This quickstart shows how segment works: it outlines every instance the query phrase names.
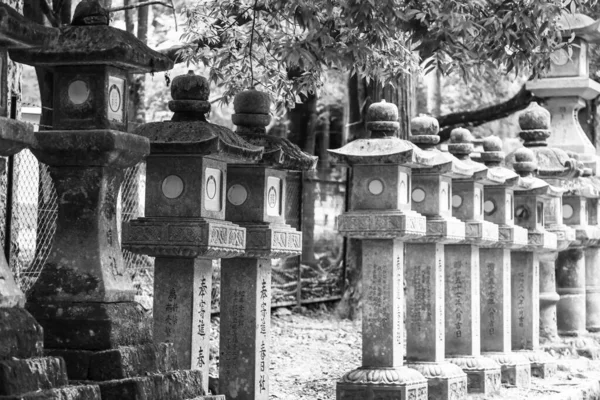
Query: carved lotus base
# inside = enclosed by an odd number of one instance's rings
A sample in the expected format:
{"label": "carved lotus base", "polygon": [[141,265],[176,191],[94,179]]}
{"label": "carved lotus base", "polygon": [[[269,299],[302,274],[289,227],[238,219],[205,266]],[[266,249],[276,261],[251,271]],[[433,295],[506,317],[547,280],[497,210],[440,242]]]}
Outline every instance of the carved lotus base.
{"label": "carved lotus base", "polygon": [[528,359],[522,355],[514,353],[484,353],[483,355],[492,359],[498,363],[501,367],[501,382],[506,385],[514,386],[520,388],[529,388],[531,383],[531,365]]}
{"label": "carved lotus base", "polygon": [[419,362],[406,365],[420,372],[428,380],[428,387],[429,399],[452,400],[461,400],[467,397],[467,377],[460,367],[448,362]]}
{"label": "carved lotus base", "polygon": [[575,351],[579,356],[588,358],[594,360],[600,359],[600,347],[598,343],[591,337],[585,332],[584,336],[572,337],[562,337],[563,343],[575,350]]}
{"label": "carved lotus base", "polygon": [[557,247],[557,238],[555,234],[547,231],[528,231],[528,245],[522,249],[524,250],[535,251],[556,251]]}
{"label": "carved lotus base", "polygon": [[246,229],[226,221],[201,218],[169,218],[149,217],[136,219],[127,224],[123,224],[123,247],[135,253],[144,254],[156,257],[184,257],[227,258],[240,256],[244,253],[246,241]]}
{"label": "carved lotus base", "polygon": [[478,356],[472,357],[455,357],[447,358],[447,361],[460,367],[467,375],[467,388],[469,393],[479,393],[490,394],[499,391],[501,384],[501,366],[493,360],[489,358]]}
{"label": "carved lotus base", "polygon": [[523,355],[530,361],[531,365],[531,375],[535,377],[544,378],[552,377],[556,374],[557,368],[557,364],[555,359],[547,353],[543,351],[527,350],[521,350],[514,352],[517,354]]}
{"label": "carved lotus base", "polygon": [[426,229],[426,236],[412,240],[412,242],[421,243],[440,243],[444,244],[459,243],[465,240],[465,224],[461,221],[452,217],[441,217],[427,218]]}
{"label": "carved lotus base", "polygon": [[344,213],[337,218],[337,229],[343,236],[354,238],[379,238],[383,239],[392,238],[400,238],[407,239],[423,237],[426,233],[426,218],[423,216],[413,211],[352,211]]}
{"label": "carved lotus base", "polygon": [[343,400],[390,399],[399,400],[428,400],[427,384],[427,380],[418,372],[413,369],[405,367],[385,368],[372,368],[362,367],[345,374],[337,384],[336,391],[336,400]]}
{"label": "carved lotus base", "polygon": [[499,238],[499,228],[496,224],[486,221],[473,221],[465,223],[465,243],[486,247],[490,246],[498,242]]}
{"label": "carved lotus base", "polygon": [[528,230],[522,227],[514,225],[507,225],[503,226],[499,226],[498,233],[498,241],[490,246],[495,248],[520,249],[526,247],[528,244]]}
{"label": "carved lotus base", "polygon": [[246,241],[246,252],[240,257],[259,258],[282,258],[301,255],[302,251],[302,233],[288,225],[270,224],[248,224],[240,223],[240,226],[246,229],[247,240]]}

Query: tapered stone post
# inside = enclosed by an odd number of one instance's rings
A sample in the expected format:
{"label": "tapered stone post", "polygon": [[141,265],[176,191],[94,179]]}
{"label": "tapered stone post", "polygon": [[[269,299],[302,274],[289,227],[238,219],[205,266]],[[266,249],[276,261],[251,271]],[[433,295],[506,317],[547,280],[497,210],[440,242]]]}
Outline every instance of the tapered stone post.
{"label": "tapered stone post", "polygon": [[180,368],[202,370],[203,387],[208,388],[212,275],[212,259],[237,256],[244,253],[246,241],[246,229],[225,220],[226,210],[227,161],[234,159],[255,162],[262,156],[262,148],[251,145],[240,138],[233,139],[234,133],[220,126],[208,123],[203,115],[210,111],[208,81],[191,72],[174,78],[171,87],[172,100],[168,105],[174,113],[172,121],[143,124],[134,133],[150,140],[151,153],[147,160],[146,217],[130,221],[123,231],[123,246],[131,251],[156,257],[154,283],[153,332],[155,341],[173,342]]}
{"label": "tapered stone post", "polygon": [[534,152],[526,148],[521,148],[508,157],[513,159],[512,166],[521,177],[519,185],[515,190],[515,221],[517,225],[528,229],[528,246],[521,250],[513,251],[511,255],[512,270],[511,275],[512,317],[512,349],[524,355],[531,361],[531,375],[544,378],[551,376],[556,372],[556,363],[551,356],[539,349],[539,256],[541,252],[556,250],[556,235],[545,230],[544,223],[544,206],[549,199],[549,194],[557,192],[551,186],[532,175],[537,168]]}
{"label": "tapered stone post", "polygon": [[452,177],[468,178],[473,176],[473,168],[447,153],[442,153],[433,147],[439,141],[437,120],[426,116],[420,116],[411,121],[411,141],[423,149],[423,154],[433,158],[433,168],[417,168],[412,175],[412,209],[427,217],[427,233],[425,237],[406,245],[406,266],[405,277],[407,289],[406,307],[407,311],[407,358],[408,366],[422,373],[428,380],[430,399],[444,399],[465,398],[467,391],[467,377],[460,367],[445,361],[446,330],[445,325],[445,244],[459,242],[465,239],[465,224],[451,215]]}
{"label": "tapered stone post", "polygon": [[[590,246],[586,248],[585,252],[586,266],[586,329],[590,332],[600,332],[600,268],[597,267],[600,265],[600,239],[590,241]],[[596,236],[600,237],[600,227],[598,224],[598,211],[600,204],[599,198],[590,198],[587,205],[588,215],[588,222],[596,231]]]}
{"label": "tapered stone post", "polygon": [[501,140],[496,137],[489,137],[483,140],[484,152],[481,153],[481,158],[488,168],[505,179],[503,185],[485,187],[483,208],[485,219],[498,225],[499,229],[499,241],[491,247],[480,248],[481,338],[481,348],[482,354],[493,359],[501,365],[503,383],[524,388],[530,387],[531,364],[527,358],[512,351],[512,332],[511,323],[512,315],[511,292],[511,251],[525,247],[528,243],[527,230],[514,224],[514,188],[520,178],[516,173],[501,166],[504,159]]}
{"label": "tapered stone post", "polygon": [[474,174],[470,179],[456,179],[453,183],[452,211],[454,216],[465,222],[466,233],[464,241],[458,244],[449,244],[445,246],[445,334],[446,346],[445,353],[448,360],[462,368],[468,376],[468,392],[489,394],[499,390],[501,385],[501,367],[494,360],[481,355],[480,316],[480,247],[498,243],[498,225],[484,220],[484,189],[504,183],[505,179],[485,166],[470,159],[470,154],[473,150],[473,138],[469,131],[462,128],[452,130],[448,151],[464,163],[473,166]]}
{"label": "tapered stone post", "polygon": [[[411,170],[409,165],[418,166],[430,165],[433,157],[426,155],[410,143],[398,138],[398,111],[396,106],[383,102],[371,105],[368,112],[368,126],[372,133],[371,139],[358,139],[337,150],[330,151],[334,160],[350,165],[353,169],[349,211],[338,217],[337,224],[339,232],[348,237],[362,239],[362,259],[364,294],[362,345],[362,366],[344,375],[337,385],[337,400],[386,398],[409,399],[428,399],[427,380],[416,370],[403,366],[404,330],[403,308],[404,300],[403,282],[405,261],[404,250],[410,246],[402,243],[408,239],[425,236],[427,223],[423,216],[411,210]],[[444,381],[444,393],[459,389],[456,382]],[[429,398],[448,398],[435,390],[429,392]],[[408,334],[408,354],[417,351]],[[450,369],[462,378],[466,393],[466,380],[459,368]],[[414,329],[413,316],[409,314],[407,321],[409,331]],[[407,266],[411,269],[419,267],[409,262],[411,256],[407,253]],[[436,268],[437,264],[426,263],[428,267]],[[409,297],[411,284],[408,279]],[[431,342],[429,347],[438,346]],[[420,274],[418,279],[426,279]],[[431,284],[428,277],[427,287]]]}
{"label": "tapered stone post", "polygon": [[228,168],[226,196],[227,201],[226,218],[245,228],[248,236],[245,255],[221,261],[221,274],[219,390],[229,399],[250,400],[269,399],[270,352],[271,258],[282,258],[301,255],[303,234],[285,223],[286,208],[287,170],[309,170],[315,167],[318,158],[309,155],[287,140],[266,135],[266,127],[270,121],[270,100],[268,94],[251,89],[240,93],[234,99],[235,114],[231,118],[237,127],[236,133],[249,142],[264,146],[265,153],[259,165],[236,165]]}

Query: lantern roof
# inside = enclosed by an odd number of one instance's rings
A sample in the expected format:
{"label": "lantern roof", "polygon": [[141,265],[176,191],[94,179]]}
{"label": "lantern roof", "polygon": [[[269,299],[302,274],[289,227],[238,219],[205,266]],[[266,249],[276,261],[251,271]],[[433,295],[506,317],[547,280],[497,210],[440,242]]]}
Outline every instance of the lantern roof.
{"label": "lantern roof", "polygon": [[250,89],[241,92],[234,97],[234,108],[235,114],[232,115],[232,121],[237,126],[236,133],[246,141],[256,146],[264,147],[264,152],[259,164],[290,170],[314,170],[317,164],[318,158],[302,151],[299,147],[286,138],[266,134],[266,128],[271,120],[270,111],[271,101],[268,94],[254,89]]}
{"label": "lantern roof", "polygon": [[[556,147],[549,147],[547,141],[551,134],[551,117],[550,112],[536,103],[532,103],[530,107],[519,115],[519,124],[521,128],[519,135],[524,141],[523,145],[532,151],[536,158],[537,172],[537,176],[544,179],[571,179],[582,174],[582,169],[580,163],[568,155],[566,151]],[[506,163],[509,167],[514,165],[516,151],[507,156]]]}
{"label": "lantern roof", "polygon": [[263,148],[249,143],[228,128],[208,122],[204,114],[210,111],[209,94],[209,85],[206,79],[191,72],[174,78],[171,87],[171,94],[173,99],[169,103],[169,107],[174,113],[172,121],[147,123],[139,126],[133,133],[149,138],[152,154],[191,154],[209,156],[231,162],[255,162],[261,159]]}
{"label": "lantern roof", "polygon": [[132,73],[143,73],[170,70],[173,66],[173,62],[165,55],[151,49],[129,32],[108,26],[108,18],[102,18],[104,9],[97,4],[97,0],[79,2],[75,12],[72,25],[60,27],[57,35],[48,35],[43,41],[36,43],[28,48],[15,48],[10,51],[11,59],[17,62],[38,67],[74,66],[79,65],[108,65],[124,69]]}
{"label": "lantern roof", "polygon": [[563,12],[557,22],[561,29],[562,37],[569,37],[573,35],[580,37],[591,43],[595,43],[600,42],[600,20],[596,20],[584,14],[578,13],[573,13]]}

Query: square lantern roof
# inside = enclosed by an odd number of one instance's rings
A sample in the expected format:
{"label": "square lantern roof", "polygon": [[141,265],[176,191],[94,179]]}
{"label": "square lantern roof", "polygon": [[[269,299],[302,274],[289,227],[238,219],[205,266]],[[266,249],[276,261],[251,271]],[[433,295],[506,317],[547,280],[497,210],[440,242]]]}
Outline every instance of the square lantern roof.
{"label": "square lantern roof", "polygon": [[133,35],[125,31],[105,25],[92,25],[88,26],[67,26],[58,28],[59,34],[29,48],[11,49],[10,56],[14,61],[28,65],[50,67],[86,65],[104,65],[117,67],[126,70],[131,73],[143,73],[170,70],[173,66],[173,61],[163,54],[151,49]]}
{"label": "square lantern roof", "polygon": [[27,47],[41,44],[55,39],[60,34],[57,28],[48,27],[38,24],[26,19],[13,8],[5,4],[0,4],[0,47],[10,48],[13,47]]}

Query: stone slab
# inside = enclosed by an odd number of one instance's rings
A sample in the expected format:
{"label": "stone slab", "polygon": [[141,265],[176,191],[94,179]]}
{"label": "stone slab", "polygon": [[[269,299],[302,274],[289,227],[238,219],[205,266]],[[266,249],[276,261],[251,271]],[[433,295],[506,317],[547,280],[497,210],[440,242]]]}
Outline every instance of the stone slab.
{"label": "stone slab", "polygon": [[175,370],[177,369],[177,357],[172,343],[160,343],[156,345],[150,344],[139,346],[129,346],[92,353],[90,357],[89,370],[89,380],[102,381],[130,378],[151,373],[163,373]]}
{"label": "stone slab", "polygon": [[29,312],[21,308],[0,308],[0,360],[14,358],[28,358],[40,356],[43,345],[43,333],[42,328]]}
{"label": "stone slab", "polygon": [[69,380],[87,380],[89,375],[89,371],[90,359],[93,352],[85,350],[71,350],[49,349],[44,349],[44,355],[54,357],[60,357],[64,359],[66,366],[67,375]]}
{"label": "stone slab", "polygon": [[123,302],[121,303],[51,303],[45,304],[27,303],[26,307],[44,328],[44,344],[47,349],[104,350],[124,346],[138,345],[150,343],[152,339],[149,322],[142,307],[136,302]]}
{"label": "stone slab", "polygon": [[42,391],[38,391],[14,396],[0,396],[0,400],[101,400],[100,388],[96,385],[80,385],[76,386],[70,386]]}
{"label": "stone slab", "polygon": [[119,400],[157,400],[174,399],[181,400],[204,396],[206,389],[202,384],[202,372],[199,370],[182,370],[161,374],[151,375],[147,376],[99,382],[102,399]]}
{"label": "stone slab", "polygon": [[62,387],[68,384],[65,363],[63,359],[55,357],[43,357],[39,358],[20,359],[0,361],[0,395],[16,395],[39,390],[43,390]]}
{"label": "stone slab", "polygon": [[510,351],[511,347],[511,300],[510,296],[511,262],[510,250],[498,248],[492,249],[480,249],[480,294],[481,298],[480,307],[480,319],[481,351],[504,352]]}

